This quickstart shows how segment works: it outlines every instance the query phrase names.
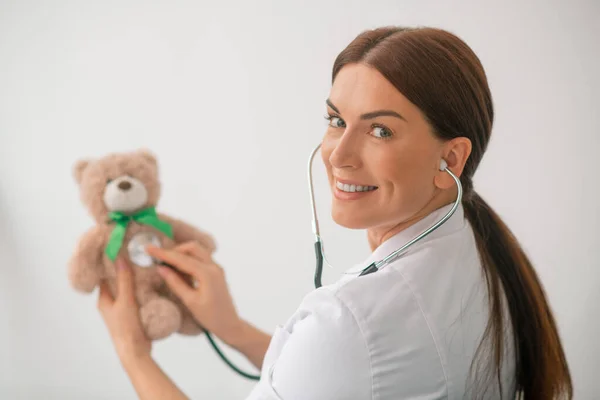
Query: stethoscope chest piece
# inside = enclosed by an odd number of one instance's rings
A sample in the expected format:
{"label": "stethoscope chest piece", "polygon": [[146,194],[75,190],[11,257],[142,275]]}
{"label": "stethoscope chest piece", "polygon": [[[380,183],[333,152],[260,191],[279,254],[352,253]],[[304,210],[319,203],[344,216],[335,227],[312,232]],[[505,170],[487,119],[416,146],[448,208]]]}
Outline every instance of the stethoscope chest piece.
{"label": "stethoscope chest piece", "polygon": [[161,246],[160,240],[157,235],[151,232],[142,232],[134,235],[129,242],[127,248],[130,261],[140,267],[147,268],[156,264],[157,262],[154,258],[147,254],[144,247],[151,245],[157,247]]}

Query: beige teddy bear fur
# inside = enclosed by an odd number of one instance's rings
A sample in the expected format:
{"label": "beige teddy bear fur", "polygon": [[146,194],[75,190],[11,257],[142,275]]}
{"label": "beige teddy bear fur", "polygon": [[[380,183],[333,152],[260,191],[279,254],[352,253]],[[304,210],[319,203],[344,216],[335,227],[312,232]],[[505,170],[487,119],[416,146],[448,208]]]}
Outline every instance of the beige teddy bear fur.
{"label": "beige teddy bear fur", "polygon": [[[144,149],[136,151],[110,154],[97,160],[80,160],[75,163],[73,173],[80,190],[80,198],[95,221],[95,225],[82,235],[68,264],[68,277],[73,288],[80,292],[90,293],[97,287],[101,280],[106,280],[114,296],[116,289],[116,263],[104,252],[115,224],[109,217],[109,213],[117,211],[128,215],[148,207],[156,207],[160,196],[161,187],[159,182],[157,161],[154,155]],[[155,227],[131,221],[127,224],[126,231],[118,256],[126,259],[134,272],[137,301],[140,307],[140,315],[147,337],[153,340],[165,338],[175,332],[186,335],[196,335],[201,333],[202,329],[192,317],[189,311],[169,290],[157,271],[156,260],[150,260],[151,266],[137,266],[128,251],[128,243],[137,234],[152,233],[159,238],[161,247],[170,248],[183,242],[196,241],[213,253],[216,247],[213,238],[208,234],[190,225],[160,213],[156,213],[159,219],[172,225],[172,239]]]}

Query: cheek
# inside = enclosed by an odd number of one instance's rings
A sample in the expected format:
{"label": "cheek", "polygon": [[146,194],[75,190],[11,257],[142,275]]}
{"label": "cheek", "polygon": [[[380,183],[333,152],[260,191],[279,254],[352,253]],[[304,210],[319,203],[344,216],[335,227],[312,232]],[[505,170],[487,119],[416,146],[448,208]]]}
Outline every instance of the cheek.
{"label": "cheek", "polygon": [[380,177],[383,181],[383,185],[384,191],[381,193],[390,200],[394,200],[398,204],[404,204],[408,205],[415,202],[419,203],[423,201],[423,197],[427,197],[430,194],[428,188],[433,185],[433,176],[430,167],[429,155],[418,151],[413,151],[409,152],[400,152],[380,158],[377,165]]}

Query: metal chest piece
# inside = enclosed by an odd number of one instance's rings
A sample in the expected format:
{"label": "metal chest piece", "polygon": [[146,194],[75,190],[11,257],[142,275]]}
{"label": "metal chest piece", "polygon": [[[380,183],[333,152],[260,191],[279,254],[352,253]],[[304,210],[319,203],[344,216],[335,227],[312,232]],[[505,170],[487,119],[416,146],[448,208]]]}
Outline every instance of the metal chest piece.
{"label": "metal chest piece", "polygon": [[154,258],[147,254],[144,247],[151,245],[158,247],[162,246],[157,235],[151,232],[141,232],[133,236],[129,242],[127,248],[130,260],[136,265],[140,267],[150,267],[157,262]]}

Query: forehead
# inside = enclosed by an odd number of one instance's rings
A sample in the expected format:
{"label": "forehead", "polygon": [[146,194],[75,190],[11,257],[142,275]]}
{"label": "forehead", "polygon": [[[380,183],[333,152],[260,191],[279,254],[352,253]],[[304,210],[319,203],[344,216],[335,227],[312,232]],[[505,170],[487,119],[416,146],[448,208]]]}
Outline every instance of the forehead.
{"label": "forehead", "polygon": [[394,86],[378,71],[374,68],[363,64],[350,64],[343,67],[339,72],[335,79],[330,92],[330,101],[343,113],[362,113],[385,109],[390,109],[399,112],[408,119],[411,114],[418,113],[418,109]]}

